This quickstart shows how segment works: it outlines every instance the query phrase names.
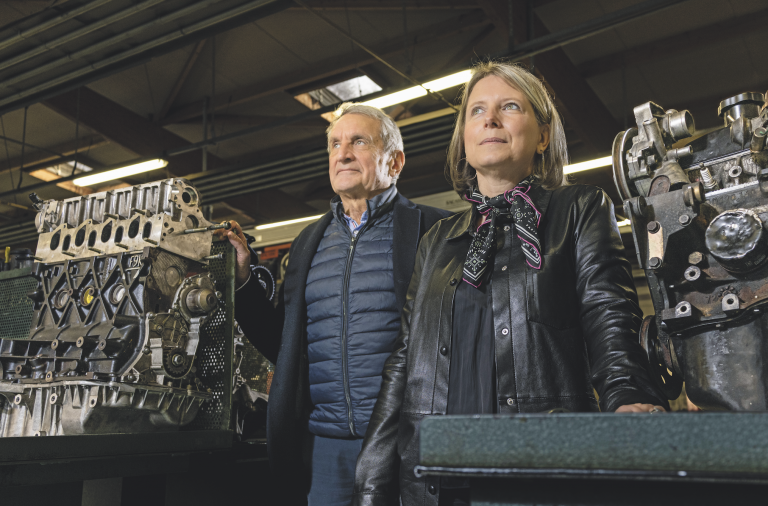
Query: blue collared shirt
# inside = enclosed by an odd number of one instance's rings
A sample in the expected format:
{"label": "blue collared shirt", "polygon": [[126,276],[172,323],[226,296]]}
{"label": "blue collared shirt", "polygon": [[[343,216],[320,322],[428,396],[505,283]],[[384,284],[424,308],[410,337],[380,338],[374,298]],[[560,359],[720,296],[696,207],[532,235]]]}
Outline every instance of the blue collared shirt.
{"label": "blue collared shirt", "polygon": [[354,219],[350,217],[343,213],[343,217],[346,223],[353,235],[357,235],[358,233],[364,226],[368,220],[368,211],[366,210],[362,215],[360,223],[356,223]]}

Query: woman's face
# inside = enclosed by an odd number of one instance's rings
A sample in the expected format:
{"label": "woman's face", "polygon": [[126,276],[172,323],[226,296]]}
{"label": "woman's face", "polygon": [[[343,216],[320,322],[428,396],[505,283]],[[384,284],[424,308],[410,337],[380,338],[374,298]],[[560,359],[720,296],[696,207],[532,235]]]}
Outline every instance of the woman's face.
{"label": "woman's face", "polygon": [[469,97],[465,123],[464,136],[465,152],[468,163],[478,172],[478,177],[492,177],[504,179],[514,179],[516,183],[532,173],[535,153],[543,153],[549,143],[549,125],[538,125],[533,108],[523,93],[506,83],[502,78],[490,75],[477,82]]}

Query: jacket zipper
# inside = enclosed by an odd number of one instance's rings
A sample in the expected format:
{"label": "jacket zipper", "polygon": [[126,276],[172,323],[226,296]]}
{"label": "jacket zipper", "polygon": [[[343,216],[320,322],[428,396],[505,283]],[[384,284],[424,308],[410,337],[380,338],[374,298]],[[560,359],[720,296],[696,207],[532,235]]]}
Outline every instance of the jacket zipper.
{"label": "jacket zipper", "polygon": [[362,232],[361,229],[357,235],[353,235],[351,241],[349,249],[343,282],[342,299],[342,356],[343,384],[347,409],[348,423],[350,431],[353,436],[357,436],[354,425],[351,402],[351,397],[349,385],[347,346],[348,316],[348,294],[351,270],[357,239]]}

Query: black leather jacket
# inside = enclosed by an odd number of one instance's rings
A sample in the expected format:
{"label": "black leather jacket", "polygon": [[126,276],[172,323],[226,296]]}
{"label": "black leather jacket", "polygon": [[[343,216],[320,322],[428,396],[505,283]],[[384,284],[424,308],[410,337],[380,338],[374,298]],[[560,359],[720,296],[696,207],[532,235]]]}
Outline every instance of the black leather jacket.
{"label": "black leather jacket", "polygon": [[[573,411],[598,411],[592,388],[598,392],[601,411],[613,411],[624,404],[641,403],[667,405],[665,398],[653,385],[647,371],[647,360],[637,340],[641,317],[629,265],[625,260],[611,201],[601,189],[577,184],[550,191],[536,186],[528,193],[543,216],[539,229],[544,263],[539,272],[527,266],[514,225],[498,230],[499,241],[492,274],[492,291],[496,354],[498,414],[511,414],[563,408]],[[407,296],[396,349],[384,366],[383,383],[356,468],[355,505],[396,505],[401,493],[404,506],[437,504],[439,492],[438,478],[416,479],[413,470],[419,455],[418,425],[425,416],[445,414],[448,395],[453,298],[460,280],[475,220],[473,209],[439,221],[422,239]]]}

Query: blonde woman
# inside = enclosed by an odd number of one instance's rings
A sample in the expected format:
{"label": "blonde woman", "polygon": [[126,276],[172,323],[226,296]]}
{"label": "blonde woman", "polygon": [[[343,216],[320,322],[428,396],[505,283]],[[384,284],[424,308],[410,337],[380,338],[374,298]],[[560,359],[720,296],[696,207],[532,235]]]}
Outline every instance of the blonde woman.
{"label": "blonde woman", "polygon": [[357,465],[355,492],[356,505],[396,505],[400,495],[403,505],[461,505],[469,502],[467,483],[435,478],[417,479],[412,471],[418,460],[418,423],[429,415],[543,412],[558,408],[579,412],[599,410],[592,387],[599,393],[600,409],[607,412],[661,412],[668,403],[654,386],[647,372],[647,361],[636,337],[641,315],[610,199],[597,187],[564,184],[563,166],[567,161],[566,141],[561,120],[541,81],[520,66],[490,61],[477,66],[464,92],[448,157],[448,170],[455,190],[472,205],[470,210],[439,221],[422,239],[408,292],[396,348],[384,366],[383,382]]}

